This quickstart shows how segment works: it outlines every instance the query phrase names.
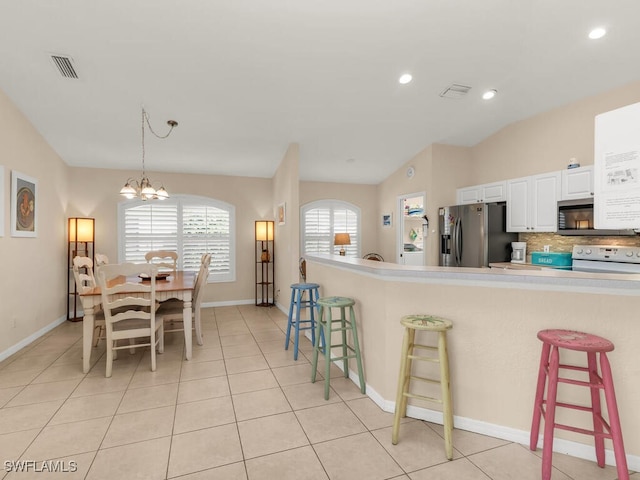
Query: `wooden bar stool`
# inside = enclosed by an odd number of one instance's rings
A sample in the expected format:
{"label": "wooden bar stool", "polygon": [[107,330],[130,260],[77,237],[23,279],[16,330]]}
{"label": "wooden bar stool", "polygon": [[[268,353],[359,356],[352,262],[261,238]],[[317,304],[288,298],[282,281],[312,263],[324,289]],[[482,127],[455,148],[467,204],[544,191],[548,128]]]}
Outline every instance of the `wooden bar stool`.
{"label": "wooden bar stool", "polygon": [[[324,397],[327,401],[329,397],[330,375],[331,360],[343,360],[344,378],[349,378],[348,358],[356,358],[361,391],[364,395],[366,389],[362,366],[357,330],[356,319],[354,310],[355,300],[345,297],[323,297],[317,300],[319,312],[314,344],[311,382],[315,383],[317,371],[318,353],[323,349],[320,345],[320,338],[324,337],[325,373]],[[332,332],[341,332],[341,344],[332,345]],[[331,348],[342,347],[342,356],[331,358]],[[335,319],[331,317],[333,308],[338,308],[340,312],[340,317]],[[347,330],[351,330],[353,346],[347,344]],[[346,311],[347,307],[350,311],[347,319]],[[339,324],[338,328],[333,328],[333,324]]]}
{"label": "wooden bar stool", "polygon": [[[400,419],[406,416],[408,397],[442,404],[446,456],[451,461],[453,457],[452,435],[453,423],[453,418],[446,333],[453,325],[450,320],[428,315],[409,315],[402,317],[401,323],[405,328],[401,357],[401,362],[392,434],[392,444],[396,445],[398,441],[400,424]],[[432,362],[440,364],[440,379],[438,380],[411,375],[412,364],[413,360]],[[410,384],[413,379],[434,384],[441,384],[441,399],[410,393]],[[415,343],[415,335],[417,330],[433,332],[438,332],[438,346],[434,347]],[[415,348],[438,352],[438,357],[414,355]]]}
{"label": "wooden bar stool", "polygon": [[[537,337],[543,342],[530,438],[530,449],[535,451],[537,446],[541,416],[545,420],[543,444],[542,467],[542,480],[551,479],[553,436],[554,428],[595,436],[596,463],[603,468],[605,463],[604,438],[612,439],[619,480],[628,480],[629,478],[610,364],[605,353],[614,350],[614,345],[608,340],[591,334],[567,330],[553,329],[538,332]],[[590,388],[591,397],[591,407],[580,406],[556,401],[558,382]],[[555,423],[555,415],[556,407],[561,407],[590,412],[593,418],[593,431],[567,425]],[[587,367],[560,364],[560,348],[587,353]],[[588,381],[583,381],[559,377],[560,368],[568,370],[584,372],[588,373]],[[602,417],[600,390],[604,390],[604,394],[608,411],[609,423]],[[598,373],[597,355],[599,355],[601,374]],[[547,398],[544,399],[545,384],[547,388]]]}
{"label": "wooden bar stool", "polygon": [[[298,354],[299,334],[300,330],[311,330],[312,343],[315,343],[315,311],[317,307],[317,301],[319,297],[319,285],[315,283],[296,283],[291,285],[291,297],[285,343],[285,350],[289,350],[288,349],[292,327],[294,330],[294,360],[297,360]],[[301,313],[308,308],[308,319],[301,319]],[[301,326],[301,324],[307,324],[308,322],[309,326]],[[304,298],[308,293],[308,299]]]}

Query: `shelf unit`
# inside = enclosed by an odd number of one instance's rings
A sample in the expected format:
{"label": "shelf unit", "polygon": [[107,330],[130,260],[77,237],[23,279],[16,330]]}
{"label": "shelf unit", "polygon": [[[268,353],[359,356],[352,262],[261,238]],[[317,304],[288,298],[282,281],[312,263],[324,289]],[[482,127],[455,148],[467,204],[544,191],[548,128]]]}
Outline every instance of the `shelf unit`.
{"label": "shelf unit", "polygon": [[275,305],[275,256],[274,221],[266,220],[259,220],[255,222],[255,306],[269,307]]}
{"label": "shelf unit", "polygon": [[68,219],[68,254],[67,271],[68,275],[67,284],[67,320],[72,321],[81,321],[83,317],[78,317],[78,294],[73,271],[73,258],[76,256],[85,256],[91,258],[92,262],[94,261],[95,249],[95,218],[87,218],[73,217]]}

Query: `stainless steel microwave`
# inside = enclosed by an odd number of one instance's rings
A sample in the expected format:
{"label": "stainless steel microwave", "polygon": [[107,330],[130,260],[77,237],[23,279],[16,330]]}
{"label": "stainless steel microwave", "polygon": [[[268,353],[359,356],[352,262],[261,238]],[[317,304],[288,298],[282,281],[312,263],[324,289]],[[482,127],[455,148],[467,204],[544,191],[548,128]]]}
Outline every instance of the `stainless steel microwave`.
{"label": "stainless steel microwave", "polygon": [[593,198],[585,198],[585,199],[561,201],[558,202],[558,234],[563,235],[613,236],[635,235],[637,233],[633,230],[616,230],[594,229],[594,215]]}

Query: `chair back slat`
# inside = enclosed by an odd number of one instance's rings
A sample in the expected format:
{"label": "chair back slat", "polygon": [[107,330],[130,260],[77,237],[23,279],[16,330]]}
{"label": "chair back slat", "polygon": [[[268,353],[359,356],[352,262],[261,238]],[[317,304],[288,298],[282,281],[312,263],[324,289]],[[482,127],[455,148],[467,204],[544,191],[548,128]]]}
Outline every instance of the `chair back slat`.
{"label": "chair back slat", "polygon": [[148,263],[153,264],[157,266],[159,270],[163,272],[170,271],[175,275],[177,270],[177,266],[178,254],[174,251],[160,250],[155,251],[150,251],[145,254],[145,259]]}
{"label": "chair back slat", "polygon": [[93,271],[93,263],[90,257],[75,256],[73,260],[72,269],[77,289],[79,293],[83,293],[96,287],[96,280]]}
{"label": "chair back slat", "polygon": [[[150,306],[155,306],[157,266],[149,264],[140,264],[126,263],[124,264],[110,264],[102,266],[98,274],[98,279],[101,289],[103,307],[107,324],[134,318],[143,319],[155,319],[155,309]],[[125,277],[144,276],[149,278],[148,282],[141,283],[127,282]],[[136,296],[135,293],[148,293],[147,297]],[[126,280],[119,283],[119,279]]]}

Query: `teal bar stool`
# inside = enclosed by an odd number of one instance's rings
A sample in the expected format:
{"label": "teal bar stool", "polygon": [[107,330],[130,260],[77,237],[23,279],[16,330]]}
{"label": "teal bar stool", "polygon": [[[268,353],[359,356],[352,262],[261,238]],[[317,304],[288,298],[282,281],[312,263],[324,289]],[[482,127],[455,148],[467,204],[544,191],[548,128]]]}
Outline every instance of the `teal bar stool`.
{"label": "teal bar stool", "polygon": [[[294,330],[294,360],[297,360],[298,356],[299,334],[300,330],[311,330],[312,343],[315,344],[315,311],[317,307],[317,301],[319,297],[319,285],[315,283],[296,283],[291,285],[291,297],[285,343],[285,350],[288,350],[292,327]],[[309,310],[308,319],[301,319],[302,313],[305,309]],[[301,324],[310,324],[307,326],[301,326]]]}
{"label": "teal bar stool", "polygon": [[[361,391],[364,395],[366,390],[361,359],[354,308],[355,300],[345,297],[332,296],[334,297],[324,297],[317,300],[317,304],[319,308],[318,322],[316,324],[316,329],[312,365],[312,383],[315,383],[317,371],[318,355],[321,350],[325,353],[325,373],[324,398],[328,401],[330,382],[330,366],[332,360],[343,360],[344,378],[349,378],[348,358],[356,358]],[[332,345],[332,332],[341,332],[341,344]],[[332,348],[342,347],[342,356],[331,358]],[[347,343],[347,333],[350,329],[352,333],[353,347]],[[340,314],[339,318],[332,318],[332,309],[339,309]],[[320,336],[324,336],[324,350],[320,345]],[[349,315],[347,319],[346,308],[349,308]],[[333,324],[339,324],[335,329]]]}

